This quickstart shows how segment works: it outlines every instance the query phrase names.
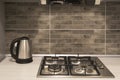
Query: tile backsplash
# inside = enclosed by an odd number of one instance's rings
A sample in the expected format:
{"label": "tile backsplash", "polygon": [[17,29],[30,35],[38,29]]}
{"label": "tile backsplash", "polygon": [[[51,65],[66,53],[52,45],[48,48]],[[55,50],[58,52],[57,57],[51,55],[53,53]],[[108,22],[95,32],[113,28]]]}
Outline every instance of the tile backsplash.
{"label": "tile backsplash", "polygon": [[23,2],[25,3],[19,2],[7,2],[6,4],[5,2],[6,21],[6,25],[5,29],[6,33],[6,42],[7,40],[6,47],[6,53],[9,53],[9,47],[12,40],[19,37],[24,36],[28,36],[32,41],[32,48],[33,54],[67,54],[96,55],[119,55],[120,53],[120,9],[119,11],[120,6],[120,2],[114,2],[100,3],[102,4],[98,6],[94,6],[74,5],[69,4],[63,5],[48,5],[44,6],[40,5],[37,3],[33,3]]}

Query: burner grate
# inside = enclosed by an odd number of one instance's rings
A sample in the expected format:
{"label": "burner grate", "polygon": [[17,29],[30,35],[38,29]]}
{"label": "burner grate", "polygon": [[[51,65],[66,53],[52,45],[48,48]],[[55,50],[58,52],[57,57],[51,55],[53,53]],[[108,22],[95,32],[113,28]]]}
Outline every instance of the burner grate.
{"label": "burner grate", "polygon": [[52,57],[46,56],[48,57],[44,57],[42,66],[40,74],[43,75],[69,75],[67,64],[67,60],[66,57]]}
{"label": "burner grate", "polygon": [[70,74],[76,76],[74,75],[79,76],[77,75],[84,76],[96,76],[100,75],[99,72],[96,67],[93,63],[93,60],[92,62],[91,57],[68,57],[69,67],[70,65],[69,69],[70,67]]}

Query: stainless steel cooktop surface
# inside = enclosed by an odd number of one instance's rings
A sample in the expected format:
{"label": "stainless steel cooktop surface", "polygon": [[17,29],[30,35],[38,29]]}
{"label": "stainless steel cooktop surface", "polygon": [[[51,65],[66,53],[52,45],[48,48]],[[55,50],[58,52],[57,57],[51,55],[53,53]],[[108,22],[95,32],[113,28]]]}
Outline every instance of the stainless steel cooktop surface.
{"label": "stainless steel cooktop surface", "polygon": [[92,77],[99,78],[114,78],[114,76],[101,61],[96,57],[77,57],[67,56],[69,57],[61,56],[58,57],[54,56],[56,57],[50,56],[47,56],[43,57],[43,58],[40,65],[39,70],[37,74],[37,77],[90,77],[94,78]]}

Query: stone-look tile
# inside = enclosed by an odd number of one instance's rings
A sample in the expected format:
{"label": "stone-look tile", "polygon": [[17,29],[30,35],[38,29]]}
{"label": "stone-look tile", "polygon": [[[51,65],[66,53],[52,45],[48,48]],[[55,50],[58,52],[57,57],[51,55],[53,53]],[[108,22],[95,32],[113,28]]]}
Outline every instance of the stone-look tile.
{"label": "stone-look tile", "polygon": [[105,5],[103,4],[99,5],[101,6],[90,7],[88,6],[84,7],[86,6],[76,5],[64,5],[60,6],[56,5],[55,6],[51,6],[51,21],[52,29],[104,29],[105,27]]}
{"label": "stone-look tile", "polygon": [[9,2],[11,3],[8,2],[6,3],[5,4],[5,14],[8,15],[12,15],[10,16],[15,15],[16,15],[16,3],[14,2]]}
{"label": "stone-look tile", "polygon": [[43,30],[38,31],[36,30],[15,30],[17,31],[13,30],[9,30],[7,31],[6,32],[6,36],[5,34],[6,38],[6,43],[7,41],[6,46],[6,53],[9,53],[9,50],[11,41],[15,39],[16,38],[20,37],[25,36],[29,37],[32,42],[32,53],[37,53],[44,54],[42,53],[48,54],[49,52],[49,31]]}
{"label": "stone-look tile", "polygon": [[49,29],[49,7],[47,6],[41,6],[37,3],[28,3],[24,2],[26,3],[5,3],[6,9],[5,7],[6,17],[6,27],[4,28],[12,30],[13,29],[19,30],[20,29],[24,29],[22,28],[27,29],[32,29],[30,30],[37,29]]}
{"label": "stone-look tile", "polygon": [[82,54],[105,54],[105,44],[104,46],[105,40],[105,30],[52,30],[51,35],[52,35],[51,40],[51,49],[52,53],[56,53],[57,54],[61,53],[70,54],[79,54],[77,53]]}
{"label": "stone-look tile", "polygon": [[107,30],[107,32],[106,37],[107,35],[106,39],[107,41],[106,40],[107,44],[106,51],[107,51],[107,55],[120,55],[120,30]]}
{"label": "stone-look tile", "polygon": [[9,3],[5,3],[6,8],[5,12],[6,10],[6,14],[8,14],[12,11],[14,11],[16,12],[12,15],[25,16],[35,16],[44,15],[48,15],[49,13],[49,12],[48,8],[49,10],[48,6],[44,6],[40,5],[36,2],[36,3],[25,2],[21,2],[15,3],[17,2],[13,2]]}
{"label": "stone-look tile", "polygon": [[106,14],[107,18],[106,17],[107,20],[107,24],[106,22],[107,26],[107,29],[120,29],[120,25],[119,27],[120,23],[120,2],[108,2],[106,6],[107,10],[106,8],[106,12],[107,16]]}
{"label": "stone-look tile", "polygon": [[[51,52],[54,54],[67,54],[65,53],[70,54],[71,54],[72,50],[71,48],[71,44],[63,43],[64,44],[60,43],[62,44],[54,43],[56,44],[52,43],[51,46]],[[72,54],[74,54],[73,52]]]}
{"label": "stone-look tile", "polygon": [[51,30],[51,37],[52,39],[56,38],[60,39],[61,38],[71,38],[71,30]]}
{"label": "stone-look tile", "polygon": [[[111,29],[112,30],[107,30],[106,39],[107,44],[106,49],[107,55],[120,55],[120,45],[119,47],[120,43],[120,30],[117,29],[120,29],[120,25],[119,27],[120,23],[120,12],[119,8],[120,6],[120,2],[107,2],[106,5],[106,10],[107,8],[106,12],[107,16],[106,14],[107,18],[106,16],[107,21],[106,19],[107,23],[106,22],[107,26],[107,29]],[[115,29],[117,30],[114,30]]]}
{"label": "stone-look tile", "polygon": [[[6,23],[6,28],[5,26],[6,32],[6,53],[9,53],[9,49],[11,41],[16,38],[23,36],[29,36],[32,41],[32,49],[33,53],[38,54],[52,54],[56,53],[56,54],[60,53],[61,54],[86,54],[90,55],[95,54],[105,54],[106,51],[108,55],[115,54],[119,55],[120,53],[120,30],[107,30],[107,33],[105,33],[105,24],[107,24],[107,29],[120,29],[119,25],[120,21],[120,13],[119,9],[120,5],[120,2],[107,2],[106,5],[107,10],[106,11],[106,22],[105,19],[105,4],[103,3],[99,6],[95,6],[89,7],[91,6],[71,5],[62,5],[42,6],[37,3],[26,3],[28,2],[22,3],[9,2],[5,3]],[[105,42],[107,42],[107,44],[105,47]],[[44,29],[49,29],[47,30],[42,30]],[[36,30],[39,29],[41,30]]]}
{"label": "stone-look tile", "polygon": [[[64,54],[65,53],[65,54],[82,54],[85,55],[88,54],[88,55],[91,55],[94,54],[95,55],[95,54],[98,55],[98,54],[103,54],[103,55],[105,54],[105,50],[103,46],[103,44],[95,44],[96,46],[101,46],[101,47],[96,47],[91,44],[89,44],[87,45],[87,44],[76,44],[76,45],[75,44],[63,44],[63,45],[62,44],[53,44],[51,48],[53,54]],[[76,45],[81,45],[81,47],[76,46]],[[62,46],[58,46],[58,45],[62,45]],[[72,45],[74,45],[73,47]],[[86,45],[86,46],[85,45]]]}
{"label": "stone-look tile", "polygon": [[71,15],[72,13],[71,12],[70,5],[66,5],[68,4],[64,5],[60,6],[62,5],[52,5],[51,8],[51,14],[54,15]]}

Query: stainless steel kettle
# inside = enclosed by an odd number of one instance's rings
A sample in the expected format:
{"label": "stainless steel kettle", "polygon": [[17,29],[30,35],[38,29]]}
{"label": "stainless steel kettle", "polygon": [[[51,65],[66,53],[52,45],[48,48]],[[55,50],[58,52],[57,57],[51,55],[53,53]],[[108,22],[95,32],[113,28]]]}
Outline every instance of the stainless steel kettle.
{"label": "stainless steel kettle", "polygon": [[18,63],[28,63],[33,61],[32,58],[31,49],[30,44],[31,46],[30,41],[28,37],[21,37],[19,38],[18,38],[12,41],[11,46],[10,44],[10,49],[11,55],[16,61]]}

